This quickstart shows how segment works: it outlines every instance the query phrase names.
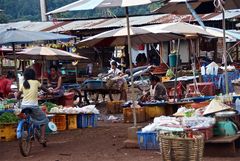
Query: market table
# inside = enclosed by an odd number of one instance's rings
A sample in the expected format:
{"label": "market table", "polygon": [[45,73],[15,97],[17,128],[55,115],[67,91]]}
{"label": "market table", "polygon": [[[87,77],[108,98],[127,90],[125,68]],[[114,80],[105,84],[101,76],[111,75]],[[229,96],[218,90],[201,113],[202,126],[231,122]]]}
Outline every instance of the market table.
{"label": "market table", "polygon": [[240,148],[239,146],[240,140],[240,134],[236,134],[238,135],[230,136],[218,136],[208,139],[210,140],[205,141],[205,151],[204,153],[206,156],[221,157],[236,156],[237,152],[237,148]]}
{"label": "market table", "polygon": [[[197,97],[190,97],[181,99],[181,101],[189,101],[198,102],[196,103],[201,102],[213,99],[216,97],[214,96],[201,96]],[[237,95],[233,96],[233,103],[235,103],[236,99],[239,98],[240,100],[240,95]]]}

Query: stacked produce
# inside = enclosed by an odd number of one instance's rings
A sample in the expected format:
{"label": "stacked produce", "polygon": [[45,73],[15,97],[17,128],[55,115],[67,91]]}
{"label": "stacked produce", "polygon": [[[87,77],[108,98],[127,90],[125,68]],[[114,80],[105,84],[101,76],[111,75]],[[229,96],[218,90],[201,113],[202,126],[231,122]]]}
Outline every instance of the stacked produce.
{"label": "stacked produce", "polygon": [[15,114],[8,112],[6,112],[1,115],[0,116],[0,124],[8,124],[17,123],[19,119],[18,118]]}

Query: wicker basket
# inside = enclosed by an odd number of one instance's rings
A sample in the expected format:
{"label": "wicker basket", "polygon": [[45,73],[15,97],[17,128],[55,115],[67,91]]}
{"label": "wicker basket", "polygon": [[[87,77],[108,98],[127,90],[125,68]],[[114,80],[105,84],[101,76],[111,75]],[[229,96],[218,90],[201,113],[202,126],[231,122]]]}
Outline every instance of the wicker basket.
{"label": "wicker basket", "polygon": [[203,157],[204,143],[204,137],[202,133],[199,133],[194,135],[194,138],[183,138],[174,136],[160,135],[159,137],[160,145],[160,149],[162,156],[162,160],[167,161],[202,161]]}

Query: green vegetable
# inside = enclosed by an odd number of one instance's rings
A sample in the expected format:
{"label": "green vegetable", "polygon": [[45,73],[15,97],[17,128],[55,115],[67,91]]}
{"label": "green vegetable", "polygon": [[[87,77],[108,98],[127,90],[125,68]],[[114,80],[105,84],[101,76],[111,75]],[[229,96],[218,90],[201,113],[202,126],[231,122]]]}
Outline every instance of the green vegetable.
{"label": "green vegetable", "polygon": [[170,69],[168,69],[166,73],[166,76],[169,77],[170,77],[170,79],[174,77],[174,74],[172,70]]}
{"label": "green vegetable", "polygon": [[41,105],[45,105],[47,107],[47,111],[50,111],[51,109],[51,108],[59,106],[55,104],[50,102],[46,102]]}
{"label": "green vegetable", "polygon": [[6,112],[1,115],[0,116],[0,124],[15,123],[17,123],[19,119],[18,118],[15,114],[8,112]]}

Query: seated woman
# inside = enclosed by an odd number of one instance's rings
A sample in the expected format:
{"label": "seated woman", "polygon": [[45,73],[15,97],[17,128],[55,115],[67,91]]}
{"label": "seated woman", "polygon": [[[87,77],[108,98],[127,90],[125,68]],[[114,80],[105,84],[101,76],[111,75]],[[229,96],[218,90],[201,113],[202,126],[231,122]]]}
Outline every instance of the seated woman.
{"label": "seated woman", "polygon": [[[12,85],[14,80],[15,80],[15,76],[13,72],[12,71],[8,71],[7,74],[7,76],[6,77],[2,75],[0,77],[0,97],[2,98],[6,98],[10,97],[10,93],[15,91],[12,91],[11,86]],[[15,95],[11,96],[14,97],[14,96]]]}
{"label": "seated woman", "polygon": [[166,101],[168,97],[167,95],[167,91],[164,85],[160,82],[160,78],[154,75],[151,75],[150,78],[151,85],[150,88],[149,92],[148,92],[140,98],[140,101],[144,102],[149,101],[157,100],[158,101],[162,101],[162,100]]}
{"label": "seated woman", "polygon": [[64,92],[64,90],[62,86],[62,77],[60,73],[59,74],[57,66],[51,66],[50,69],[50,73],[48,77],[48,87],[50,87],[49,90],[52,91],[50,92],[54,94],[54,96],[59,97],[63,96]]}

